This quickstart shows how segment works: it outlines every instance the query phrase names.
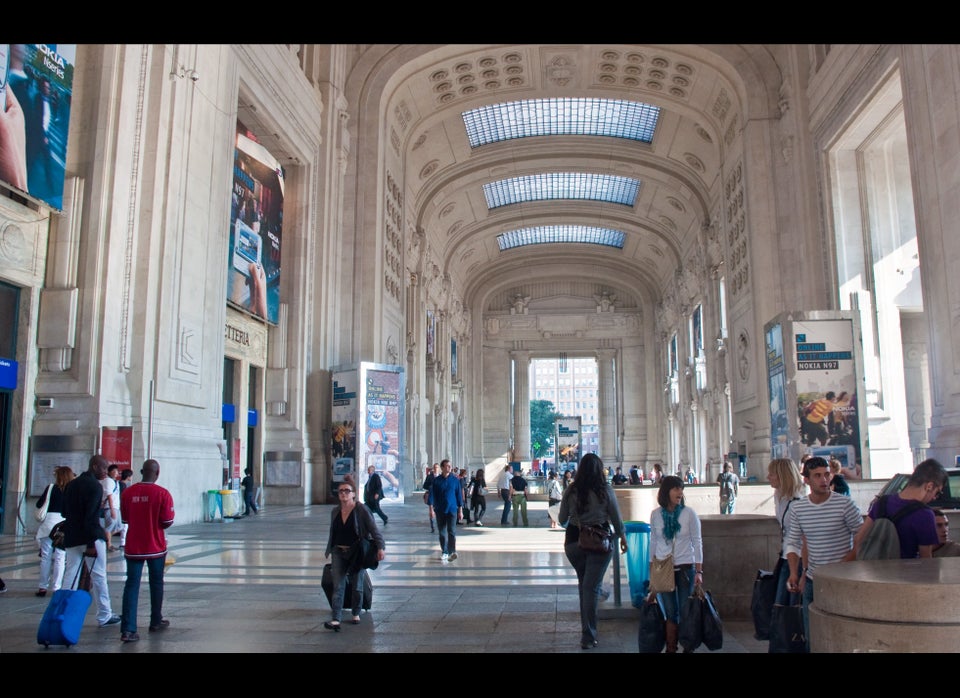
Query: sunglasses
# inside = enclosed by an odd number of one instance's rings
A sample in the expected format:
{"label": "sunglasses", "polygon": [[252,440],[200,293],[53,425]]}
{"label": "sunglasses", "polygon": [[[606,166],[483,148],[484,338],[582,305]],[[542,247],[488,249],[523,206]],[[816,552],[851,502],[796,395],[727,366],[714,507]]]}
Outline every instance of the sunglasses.
{"label": "sunglasses", "polygon": [[348,494],[353,493],[353,489],[339,489],[337,494]]}

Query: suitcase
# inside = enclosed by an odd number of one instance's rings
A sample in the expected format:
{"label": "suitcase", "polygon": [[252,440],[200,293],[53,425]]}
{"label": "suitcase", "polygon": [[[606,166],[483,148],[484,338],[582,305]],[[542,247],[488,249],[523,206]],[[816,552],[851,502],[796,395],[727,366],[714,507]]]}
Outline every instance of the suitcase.
{"label": "suitcase", "polygon": [[[327,599],[329,605],[332,601],[333,586],[332,577],[332,563],[326,563],[323,568],[321,583],[322,589]],[[365,569],[358,573],[363,575],[363,592],[361,606],[363,610],[370,610],[372,605],[372,595],[373,589],[371,580]],[[353,581],[349,576],[345,587],[344,600],[344,608],[350,609],[352,601]]]}
{"label": "suitcase", "polygon": [[77,644],[87,612],[93,599],[88,591],[79,590],[60,589],[53,594],[43,615],[37,633],[37,641],[48,649],[50,645],[63,645],[67,647]]}

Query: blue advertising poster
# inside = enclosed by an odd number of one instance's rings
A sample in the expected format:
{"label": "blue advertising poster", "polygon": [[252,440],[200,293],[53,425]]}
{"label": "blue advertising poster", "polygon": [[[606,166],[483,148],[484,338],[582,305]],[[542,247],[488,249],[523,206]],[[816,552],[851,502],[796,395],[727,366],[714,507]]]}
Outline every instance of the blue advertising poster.
{"label": "blue advertising poster", "polygon": [[0,44],[0,106],[3,110],[4,127],[0,132],[0,181],[57,211],[62,210],[67,149],[76,48],[75,44]]}
{"label": "blue advertising poster", "polygon": [[402,367],[376,364],[361,363],[360,402],[357,414],[362,415],[363,439],[358,441],[358,463],[362,465],[358,480],[361,492],[369,477],[370,467],[380,475],[384,490],[384,500],[389,501],[402,501],[403,494],[400,473],[404,395]]}
{"label": "blue advertising poster", "polygon": [[229,235],[228,284],[227,299],[229,303],[272,324],[278,324],[280,294],[281,249],[284,191],[284,173],[278,161],[238,122]]}
{"label": "blue advertising poster", "polygon": [[771,453],[773,458],[790,458],[789,432],[790,426],[788,417],[787,404],[786,381],[782,332],[782,325],[776,324],[767,329],[765,338],[767,371],[770,400],[771,435]]}

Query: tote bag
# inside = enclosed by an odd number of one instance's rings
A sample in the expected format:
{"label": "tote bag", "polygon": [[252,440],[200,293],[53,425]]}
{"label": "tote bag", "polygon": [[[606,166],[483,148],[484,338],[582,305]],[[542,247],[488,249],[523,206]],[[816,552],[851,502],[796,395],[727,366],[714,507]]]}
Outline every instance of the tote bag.
{"label": "tote bag", "polygon": [[787,604],[774,604],[772,609],[769,636],[769,653],[806,653],[806,639],[803,618],[803,608],[800,594],[791,593],[789,597]]}

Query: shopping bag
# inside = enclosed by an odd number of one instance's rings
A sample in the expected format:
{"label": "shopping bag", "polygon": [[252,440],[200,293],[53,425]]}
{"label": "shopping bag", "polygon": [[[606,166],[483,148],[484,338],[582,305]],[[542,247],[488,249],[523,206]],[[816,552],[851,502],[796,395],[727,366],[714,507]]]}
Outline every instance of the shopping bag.
{"label": "shopping bag", "polygon": [[659,599],[656,594],[651,593],[648,597],[646,602],[640,606],[640,618],[638,636],[639,653],[660,653],[665,647],[665,615]]}
{"label": "shopping bag", "polygon": [[722,622],[717,611],[710,592],[704,589],[701,605],[701,623],[702,639],[703,643],[709,650],[714,651],[721,649],[723,644],[723,627]]}
{"label": "shopping bag", "polygon": [[696,585],[693,591],[684,601],[684,606],[681,610],[678,640],[685,652],[694,652],[702,643],[702,613],[704,596],[702,587]]}
{"label": "shopping bag", "polygon": [[770,617],[775,598],[783,559],[779,558],[773,571],[758,570],[754,583],[751,601],[751,611],[755,630],[754,637],[758,640],[769,640]]}
{"label": "shopping bag", "polygon": [[803,608],[800,594],[790,594],[787,604],[774,604],[772,610],[769,637],[769,653],[807,653],[806,638],[803,620]]}

